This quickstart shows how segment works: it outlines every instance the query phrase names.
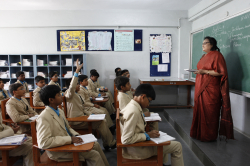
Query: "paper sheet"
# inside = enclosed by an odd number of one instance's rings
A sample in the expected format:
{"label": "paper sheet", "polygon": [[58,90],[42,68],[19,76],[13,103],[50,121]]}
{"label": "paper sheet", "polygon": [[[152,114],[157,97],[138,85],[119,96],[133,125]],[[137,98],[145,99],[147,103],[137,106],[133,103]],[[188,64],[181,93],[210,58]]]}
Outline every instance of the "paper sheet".
{"label": "paper sheet", "polygon": [[162,63],[170,63],[169,58],[169,53],[162,53]]}
{"label": "paper sheet", "polygon": [[158,72],[167,72],[168,70],[168,64],[159,64],[158,67]]}
{"label": "paper sheet", "polygon": [[22,135],[16,135],[8,137],[7,137],[0,139],[0,145],[21,145],[22,143],[25,139],[26,135],[24,134],[20,134]]}
{"label": "paper sheet", "polygon": [[155,115],[151,116],[153,115],[148,116],[150,117],[145,117],[145,121],[161,121],[162,120],[160,116],[158,115],[159,116]]}
{"label": "paper sheet", "polygon": [[134,51],[134,30],[115,30],[114,33],[114,51]]}
{"label": "paper sheet", "polygon": [[107,114],[93,114],[95,115],[91,115],[87,118],[90,120],[104,120],[105,119],[105,115]]}
{"label": "paper sheet", "polygon": [[171,141],[175,140],[175,138],[168,135],[166,135],[168,134],[160,131],[159,130],[160,136],[161,137],[155,138],[150,138],[150,140],[158,144],[169,141]]}
{"label": "paper sheet", "polygon": [[171,42],[171,36],[164,34],[159,34],[161,35],[150,36],[150,52],[171,52],[172,43]]}
{"label": "paper sheet", "polygon": [[88,50],[112,50],[111,44],[112,34],[111,32],[103,31],[93,31],[88,33]]}
{"label": "paper sheet", "polygon": [[39,115],[35,115],[35,116],[29,118],[29,120],[33,121],[34,120],[37,118],[38,118]]}
{"label": "paper sheet", "polygon": [[99,97],[94,99],[97,101],[100,101],[105,99],[103,97]]}
{"label": "paper sheet", "polygon": [[84,135],[76,136],[82,138],[83,142],[78,144],[76,143],[74,143],[75,146],[79,146],[80,145],[89,143],[94,142],[98,141],[97,140],[96,137],[92,134],[88,134]]}

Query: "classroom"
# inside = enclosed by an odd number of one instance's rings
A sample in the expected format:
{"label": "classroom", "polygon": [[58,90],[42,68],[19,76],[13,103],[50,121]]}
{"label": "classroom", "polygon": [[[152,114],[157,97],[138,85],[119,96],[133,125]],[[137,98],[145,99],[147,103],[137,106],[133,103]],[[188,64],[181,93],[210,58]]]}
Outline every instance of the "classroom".
{"label": "classroom", "polygon": [[[250,18],[250,0],[110,0],[21,0],[0,0],[0,74],[0,98],[1,102],[0,133],[0,165],[47,165],[51,164],[98,165],[115,166],[128,165],[217,166],[249,165],[250,143],[250,60],[249,56]],[[12,146],[3,143],[8,137],[23,133],[22,141]],[[75,136],[88,134],[92,142],[80,145],[83,138]],[[157,144],[155,137],[163,138],[165,133],[169,136],[168,140]],[[137,123],[133,123],[130,114],[136,115],[136,111],[141,117],[137,118]],[[125,105],[120,101],[125,98],[129,100]],[[115,68],[120,68],[122,72],[116,72]],[[139,150],[145,147],[140,156]],[[25,80],[20,79],[24,74]],[[19,112],[14,114],[12,110]]]}

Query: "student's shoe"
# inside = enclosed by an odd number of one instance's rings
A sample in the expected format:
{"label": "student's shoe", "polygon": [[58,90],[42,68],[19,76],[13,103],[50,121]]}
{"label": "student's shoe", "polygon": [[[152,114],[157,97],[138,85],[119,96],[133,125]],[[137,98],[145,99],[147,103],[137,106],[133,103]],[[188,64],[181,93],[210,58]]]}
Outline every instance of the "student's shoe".
{"label": "student's shoe", "polygon": [[116,126],[114,125],[109,128],[109,129],[112,134],[113,135],[114,135],[116,128]]}
{"label": "student's shoe", "polygon": [[111,146],[106,146],[103,148],[107,151],[109,151],[110,148],[113,149],[117,148],[116,147],[116,142],[114,145],[110,147]]}
{"label": "student's shoe", "polygon": [[163,166],[170,166],[172,165],[167,165],[163,164]]}
{"label": "student's shoe", "polygon": [[116,113],[115,115],[114,113],[110,115],[111,119],[114,120],[116,119]]}

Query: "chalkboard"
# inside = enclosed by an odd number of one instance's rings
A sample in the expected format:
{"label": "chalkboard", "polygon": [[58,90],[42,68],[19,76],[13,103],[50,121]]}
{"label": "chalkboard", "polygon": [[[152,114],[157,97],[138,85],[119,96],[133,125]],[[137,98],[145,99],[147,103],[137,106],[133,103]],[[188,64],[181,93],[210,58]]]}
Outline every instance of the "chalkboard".
{"label": "chalkboard", "polygon": [[[212,36],[217,40],[218,44],[217,44],[221,51],[226,61],[228,71],[229,79],[229,85],[230,89],[246,92],[250,93],[250,12],[248,12],[231,18],[204,29],[203,32],[203,37],[208,36]],[[193,35],[192,58],[192,68],[197,65],[197,60],[201,57],[203,53],[198,53],[199,48],[198,47],[202,48],[202,42],[200,39],[201,32]]]}

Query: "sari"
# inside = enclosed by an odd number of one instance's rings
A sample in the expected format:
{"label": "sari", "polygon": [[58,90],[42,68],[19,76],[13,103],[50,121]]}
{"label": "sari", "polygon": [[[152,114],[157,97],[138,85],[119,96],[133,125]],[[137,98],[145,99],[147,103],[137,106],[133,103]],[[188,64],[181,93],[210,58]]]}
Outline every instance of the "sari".
{"label": "sari", "polygon": [[208,74],[196,74],[195,92],[194,101],[193,118],[190,132],[190,136],[199,140],[204,141],[212,141],[217,139],[219,129],[219,135],[224,136],[228,139],[234,139],[233,126],[233,122],[231,114],[231,109],[229,93],[229,89],[227,69],[225,60],[223,56],[220,52],[216,51],[211,51],[205,55],[203,55],[197,65],[197,69],[214,70],[223,76],[212,76]]}

